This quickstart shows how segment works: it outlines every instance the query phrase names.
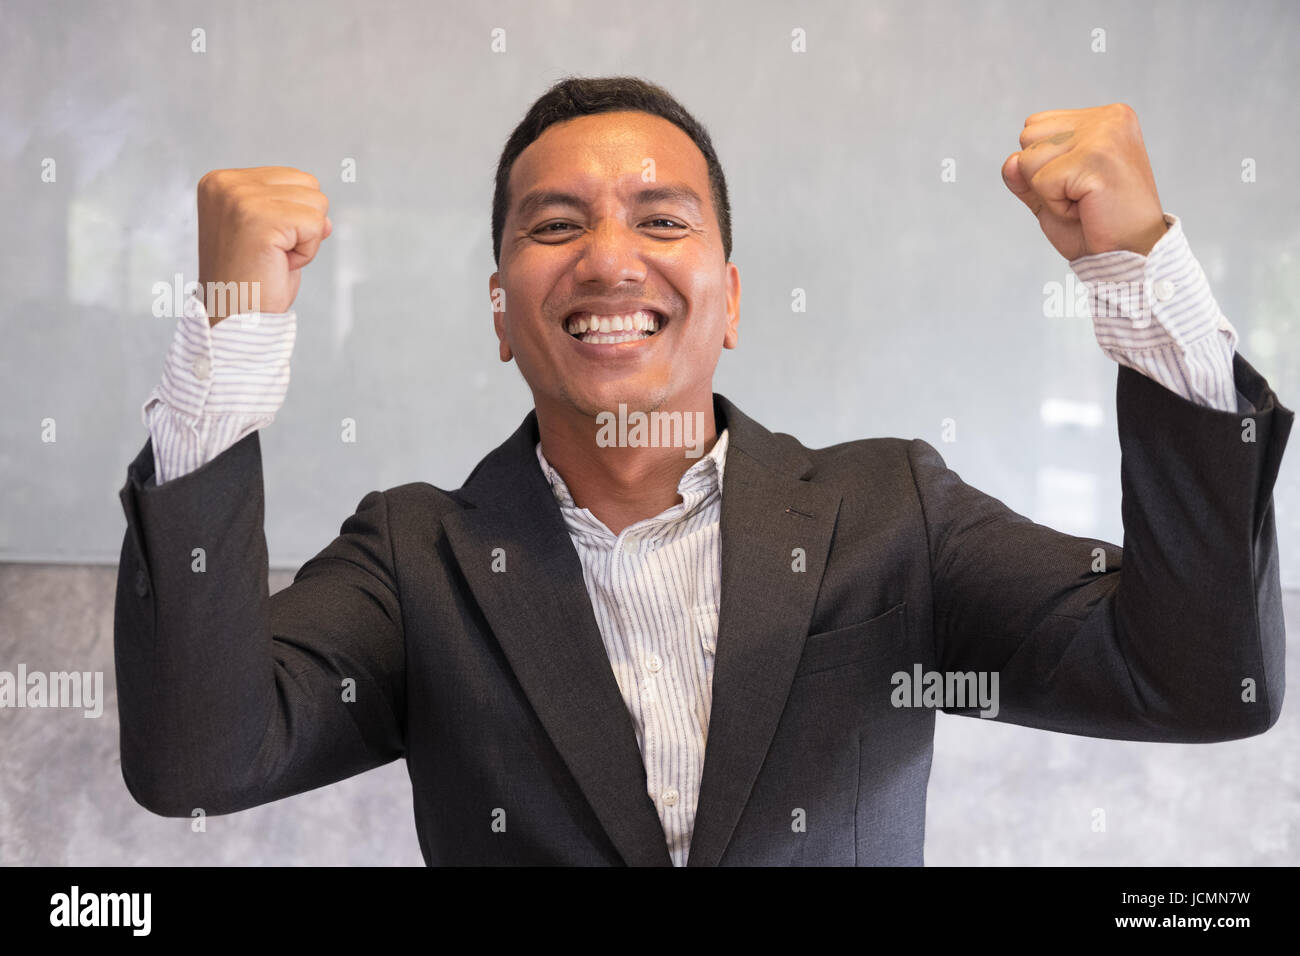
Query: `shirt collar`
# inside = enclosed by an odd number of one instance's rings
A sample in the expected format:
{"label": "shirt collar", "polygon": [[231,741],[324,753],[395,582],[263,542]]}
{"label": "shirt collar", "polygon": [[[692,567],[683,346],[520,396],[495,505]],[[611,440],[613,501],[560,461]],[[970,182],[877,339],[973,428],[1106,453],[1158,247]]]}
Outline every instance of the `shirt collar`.
{"label": "shirt collar", "polygon": [[[677,484],[677,492],[682,497],[686,512],[693,510],[693,506],[708,497],[715,489],[720,495],[722,490],[726,454],[729,438],[728,429],[724,428],[719,434],[711,450],[685,472]],[[539,440],[536,446],[536,455],[542,471],[549,483],[562,511],[575,511],[587,509],[578,509],[563,479],[545,457]]]}

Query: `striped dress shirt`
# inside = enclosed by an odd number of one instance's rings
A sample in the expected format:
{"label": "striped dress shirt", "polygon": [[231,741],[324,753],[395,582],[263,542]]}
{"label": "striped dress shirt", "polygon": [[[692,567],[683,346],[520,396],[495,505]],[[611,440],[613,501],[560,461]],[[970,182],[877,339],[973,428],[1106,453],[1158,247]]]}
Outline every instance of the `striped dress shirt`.
{"label": "striped dress shirt", "polygon": [[562,477],[547,461],[538,442],[537,459],[551,486],[582,565],[585,584],[615,679],[631,716],[646,772],[647,791],[657,810],[674,865],[685,866],[689,850],[707,738],[720,601],[721,563],[721,497],[728,433],[724,427],[711,450],[683,474],[676,488],[682,501],[654,517],[635,522],[616,535],[588,509],[577,507]]}
{"label": "striped dress shirt", "polygon": [[[720,596],[720,512],[728,431],[723,430],[711,450],[684,473],[677,487],[683,502],[614,534],[587,509],[576,507],[564,482],[537,446],[537,460],[555,495],[583,569],[584,579],[610,664],[633,723],[645,766],[647,791],[658,812],[674,864],[687,863],[707,737]],[[1105,354],[1198,405],[1231,412],[1254,410],[1235,390],[1232,362],[1239,335],[1220,310],[1201,267],[1191,253],[1177,216],[1165,215],[1168,229],[1146,256],[1121,250],[1072,259],[1070,267],[1089,289],[1095,337]],[[156,484],[193,471],[275,417],[287,391],[297,317],[294,312],[229,317],[211,328],[202,304],[191,296],[177,327],[162,378],[142,405],[142,419],[153,439]]]}

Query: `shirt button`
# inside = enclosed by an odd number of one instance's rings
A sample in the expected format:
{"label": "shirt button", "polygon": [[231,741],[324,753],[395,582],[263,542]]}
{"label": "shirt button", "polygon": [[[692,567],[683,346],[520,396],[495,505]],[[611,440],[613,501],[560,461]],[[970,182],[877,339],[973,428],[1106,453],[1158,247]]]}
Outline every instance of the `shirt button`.
{"label": "shirt button", "polygon": [[647,658],[645,663],[648,670],[653,673],[657,673],[662,669],[663,663],[661,657],[656,653],[652,653]]}
{"label": "shirt button", "polygon": [[676,788],[669,787],[662,792],[661,797],[663,804],[670,807],[676,805],[679,798],[679,794]]}
{"label": "shirt button", "polygon": [[1156,297],[1159,301],[1167,301],[1174,295],[1175,289],[1174,283],[1170,280],[1165,279],[1159,281],[1154,285],[1153,290]]}
{"label": "shirt button", "polygon": [[636,554],[638,550],[638,544],[636,539],[629,539],[625,541],[624,548],[625,552],[629,554]]}
{"label": "shirt button", "polygon": [[192,362],[192,368],[195,375],[199,380],[207,380],[211,374],[211,366],[210,361],[205,357],[201,356]]}

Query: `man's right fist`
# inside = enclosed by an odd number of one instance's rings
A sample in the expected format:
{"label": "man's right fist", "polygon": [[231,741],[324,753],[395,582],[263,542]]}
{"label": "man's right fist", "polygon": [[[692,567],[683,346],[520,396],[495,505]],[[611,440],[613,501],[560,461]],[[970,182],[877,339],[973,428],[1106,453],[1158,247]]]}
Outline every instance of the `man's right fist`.
{"label": "man's right fist", "polygon": [[[333,232],[327,213],[329,204],[314,176],[290,167],[266,166],[243,169],[224,169],[207,172],[198,182],[199,281],[211,325],[240,310],[240,292],[249,304],[252,289],[258,289],[257,311],[268,313],[288,312],[296,296],[301,282],[300,269],[314,258],[322,241]],[[223,287],[228,294],[212,294]]]}

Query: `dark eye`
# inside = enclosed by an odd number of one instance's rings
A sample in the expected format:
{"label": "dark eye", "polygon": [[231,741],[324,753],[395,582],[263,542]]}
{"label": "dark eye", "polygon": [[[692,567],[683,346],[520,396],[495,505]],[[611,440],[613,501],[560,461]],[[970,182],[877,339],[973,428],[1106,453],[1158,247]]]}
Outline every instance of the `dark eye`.
{"label": "dark eye", "polygon": [[651,224],[658,223],[663,223],[668,224],[665,226],[655,226],[655,228],[685,228],[684,225],[668,218],[660,217],[649,221]]}
{"label": "dark eye", "polygon": [[544,224],[536,228],[532,234],[536,236],[561,236],[570,231],[570,227],[576,228],[572,223],[561,221],[557,221]]}

